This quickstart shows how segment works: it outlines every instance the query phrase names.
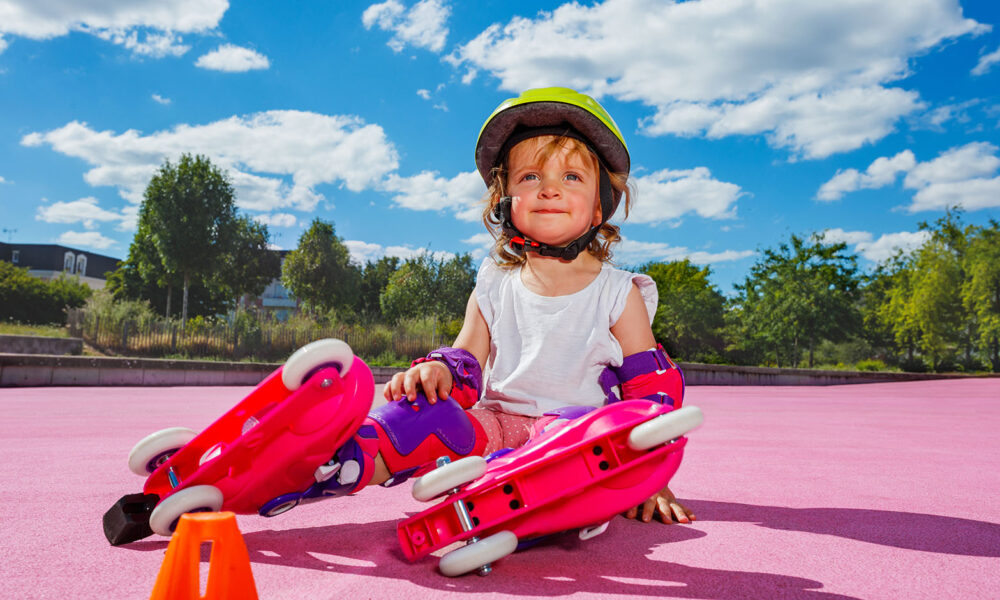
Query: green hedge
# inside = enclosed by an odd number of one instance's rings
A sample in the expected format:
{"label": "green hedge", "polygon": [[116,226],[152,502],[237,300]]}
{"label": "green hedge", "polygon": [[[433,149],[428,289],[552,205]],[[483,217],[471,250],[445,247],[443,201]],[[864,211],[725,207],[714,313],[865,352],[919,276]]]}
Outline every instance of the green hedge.
{"label": "green hedge", "polygon": [[65,323],[65,308],[82,306],[91,293],[91,289],[75,278],[60,277],[47,282],[28,274],[28,269],[19,267],[5,261],[0,261],[0,320],[32,324]]}

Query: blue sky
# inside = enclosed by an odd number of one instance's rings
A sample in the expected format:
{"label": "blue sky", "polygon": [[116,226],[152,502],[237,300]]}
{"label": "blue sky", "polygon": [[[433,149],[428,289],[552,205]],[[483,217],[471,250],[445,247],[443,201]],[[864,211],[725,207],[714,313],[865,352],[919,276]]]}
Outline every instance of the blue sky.
{"label": "blue sky", "polygon": [[241,210],[268,224],[277,247],[292,248],[313,217],[331,220],[358,260],[430,251],[484,256],[488,243],[477,205],[484,188],[474,170],[473,144],[484,119],[498,103],[526,88],[561,84],[598,96],[622,129],[631,152],[637,197],[615,258],[620,265],[684,258],[712,266],[714,282],[729,294],[763,249],[787,240],[789,235],[825,231],[827,239],[847,242],[868,269],[897,249],[919,246],[918,222],[940,218],[946,206],[962,205],[971,224],[1000,218],[1000,7],[995,0],[858,0],[849,3],[790,0],[706,0],[683,2],[620,0],[584,3],[434,0],[255,2],[216,0],[0,0],[0,230],[2,241],[64,244],[123,258],[127,253],[144,187],[159,164],[184,152],[204,154],[231,173]]}

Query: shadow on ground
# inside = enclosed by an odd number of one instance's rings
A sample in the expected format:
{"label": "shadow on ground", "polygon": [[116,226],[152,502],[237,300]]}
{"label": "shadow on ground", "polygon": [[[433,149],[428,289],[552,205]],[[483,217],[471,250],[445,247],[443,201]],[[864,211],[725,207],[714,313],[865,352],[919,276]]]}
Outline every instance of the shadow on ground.
{"label": "shadow on ground", "polygon": [[[851,598],[822,591],[822,582],[791,575],[700,568],[651,558],[651,551],[665,544],[672,544],[706,536],[696,525],[664,527],[617,519],[610,532],[584,543],[568,532],[500,561],[490,577],[469,576],[453,579],[443,577],[436,571],[437,558],[432,556],[410,564],[396,544],[396,520],[248,533],[244,535],[253,562],[330,572],[405,580],[433,590],[543,597],[570,595],[577,592],[657,597],[730,599],[745,598]],[[1000,525],[951,517],[867,509],[821,508],[793,508],[710,501],[691,501],[702,522],[748,522],[772,529],[829,535],[902,549],[967,556],[1000,557]],[[164,550],[166,541],[145,541],[132,544],[127,548],[142,551]]]}
{"label": "shadow on ground", "polygon": [[777,530],[796,531],[835,536],[875,544],[903,549],[965,556],[1000,557],[1000,524],[936,515],[869,509],[825,508],[793,508],[710,501],[693,501],[692,505],[703,520],[756,523],[761,526]]}
{"label": "shadow on ground", "polygon": [[702,537],[705,533],[691,527],[665,527],[618,520],[611,532],[584,543],[571,534],[561,535],[498,562],[491,576],[483,578],[472,575],[454,579],[441,576],[436,569],[438,559],[432,556],[413,563],[408,562],[395,544],[397,520],[390,520],[362,525],[353,524],[281,531],[264,531],[247,534],[245,538],[254,562],[320,570],[332,573],[363,575],[404,580],[427,588],[445,591],[545,597],[564,596],[579,592],[597,594],[659,597],[733,599],[742,598],[850,598],[820,591],[823,586],[820,582],[795,576],[698,568],[649,558],[649,551],[661,545]]}

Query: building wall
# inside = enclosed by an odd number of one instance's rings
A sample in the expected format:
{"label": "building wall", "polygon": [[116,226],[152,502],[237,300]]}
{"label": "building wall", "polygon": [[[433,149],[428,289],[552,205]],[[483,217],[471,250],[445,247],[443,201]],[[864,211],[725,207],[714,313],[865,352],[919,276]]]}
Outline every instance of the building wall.
{"label": "building wall", "polygon": [[63,275],[77,275],[83,283],[94,289],[100,289],[104,287],[106,272],[116,270],[119,259],[104,255],[59,245],[43,244],[14,244],[0,242],[0,260],[4,260],[21,267],[28,267],[30,275],[47,280]]}

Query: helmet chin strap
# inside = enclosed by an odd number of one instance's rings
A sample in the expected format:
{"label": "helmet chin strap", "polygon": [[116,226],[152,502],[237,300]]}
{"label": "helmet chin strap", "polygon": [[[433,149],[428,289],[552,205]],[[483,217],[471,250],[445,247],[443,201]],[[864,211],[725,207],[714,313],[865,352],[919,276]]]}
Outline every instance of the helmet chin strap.
{"label": "helmet chin strap", "polygon": [[602,221],[598,226],[593,227],[581,236],[564,246],[554,246],[532,240],[523,235],[514,225],[511,215],[512,197],[508,196],[501,198],[494,208],[494,214],[500,221],[503,233],[510,238],[509,247],[517,254],[522,256],[527,252],[534,252],[542,256],[559,258],[568,261],[572,261],[582,252],[586,250],[589,245],[597,236],[601,227],[610,218],[614,208],[613,199],[613,190],[607,172],[603,166],[600,169],[600,181],[599,185]]}

